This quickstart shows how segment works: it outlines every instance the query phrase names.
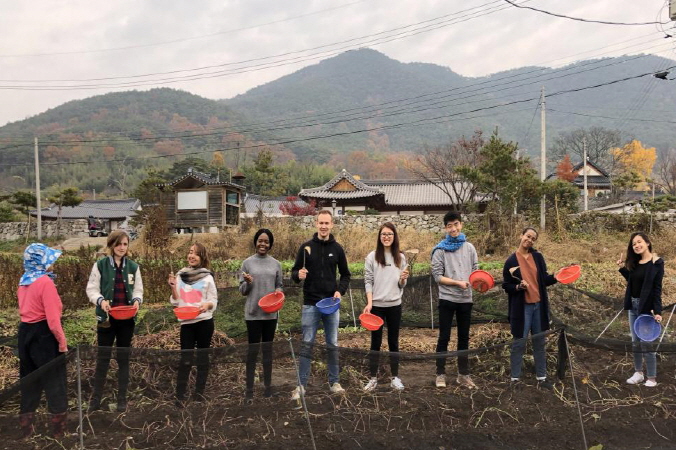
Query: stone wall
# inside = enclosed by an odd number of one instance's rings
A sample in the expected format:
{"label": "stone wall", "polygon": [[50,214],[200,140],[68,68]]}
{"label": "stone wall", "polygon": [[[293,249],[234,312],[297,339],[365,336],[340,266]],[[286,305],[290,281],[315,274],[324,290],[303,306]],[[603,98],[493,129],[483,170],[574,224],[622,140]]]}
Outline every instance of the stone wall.
{"label": "stone wall", "polygon": [[[409,228],[424,232],[426,231],[437,233],[442,232],[443,215],[435,214],[430,214],[426,215],[353,215],[339,216],[335,217],[335,228],[341,229],[346,226],[359,226],[371,230],[377,230],[384,222],[392,222],[400,230]],[[292,217],[286,216],[284,217],[266,217],[260,225],[266,227],[274,227],[275,224],[280,223],[286,224],[291,223],[303,229],[311,230],[315,228],[315,216],[308,216]],[[242,229],[249,229],[258,227],[259,225],[255,218],[245,218],[241,220]]]}
{"label": "stone wall", "polygon": [[[609,231],[626,232],[643,231],[648,232],[650,228],[650,215],[642,213],[626,214],[618,214],[602,212],[587,212],[568,216],[566,230],[578,233],[592,234]],[[341,229],[346,226],[358,226],[371,230],[377,230],[382,223],[390,221],[400,230],[409,228],[424,232],[442,233],[443,214],[428,214],[426,215],[355,215],[339,216],[335,217],[336,228]],[[291,223],[303,229],[311,230],[315,228],[315,216],[285,217],[266,217],[260,226],[271,228],[278,224],[286,224]],[[656,230],[668,228],[676,228],[676,214],[670,213],[658,213],[653,216],[652,230]],[[255,218],[241,219],[242,229],[248,230],[259,226]],[[463,215],[463,220],[478,224],[484,223],[480,218],[481,214]]]}
{"label": "stone wall", "polygon": [[[67,238],[78,237],[86,237],[88,234],[88,224],[86,219],[78,219],[74,220],[63,220],[61,224],[60,235]],[[25,237],[26,226],[26,222],[9,222],[7,223],[0,223],[0,240],[16,240]],[[42,237],[57,237],[57,221],[48,221],[42,220]],[[37,236],[37,223],[31,220],[30,231],[30,236]]]}

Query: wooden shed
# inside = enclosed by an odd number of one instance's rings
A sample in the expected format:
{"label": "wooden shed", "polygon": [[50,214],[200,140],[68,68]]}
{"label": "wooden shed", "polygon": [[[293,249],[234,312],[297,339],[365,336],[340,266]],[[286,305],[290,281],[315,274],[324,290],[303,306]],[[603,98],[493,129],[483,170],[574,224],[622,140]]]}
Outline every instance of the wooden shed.
{"label": "wooden shed", "polygon": [[216,232],[225,227],[239,226],[240,208],[245,187],[228,181],[222,181],[207,174],[195,171],[191,167],[185,175],[169,183],[158,185],[162,193],[160,202],[166,212],[168,221],[176,231],[198,232]]}

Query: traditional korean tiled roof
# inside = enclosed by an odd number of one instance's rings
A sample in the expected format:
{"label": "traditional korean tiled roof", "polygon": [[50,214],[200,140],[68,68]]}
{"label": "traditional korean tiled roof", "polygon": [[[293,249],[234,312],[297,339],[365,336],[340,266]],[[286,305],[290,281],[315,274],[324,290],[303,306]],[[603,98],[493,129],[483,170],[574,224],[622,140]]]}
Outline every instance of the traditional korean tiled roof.
{"label": "traditional korean tiled roof", "polygon": [[[455,197],[451,198],[439,187],[430,182],[406,180],[397,180],[395,181],[365,181],[369,186],[377,188],[384,193],[385,199],[385,203],[390,206],[441,206],[459,203]],[[484,196],[476,195],[473,201],[481,201]],[[453,195],[453,190],[449,187],[448,191]]]}
{"label": "traditional korean tiled roof", "polygon": [[[140,200],[133,199],[115,200],[85,200],[80,205],[72,207],[62,207],[61,215],[62,219],[85,219],[91,216],[98,219],[123,219],[127,217],[135,216],[141,205]],[[50,207],[42,209],[42,217],[57,219],[58,213],[58,208],[54,203]],[[33,210],[30,215],[37,216],[37,211]]]}
{"label": "traditional korean tiled roof", "polygon": [[[370,198],[381,196],[385,205],[394,206],[424,207],[429,206],[444,206],[457,203],[457,199],[451,198],[439,187],[433,183],[417,180],[382,180],[372,181],[366,180],[362,181],[355,178],[344,169],[336,177],[321,187],[309,189],[304,189],[300,192],[299,196],[305,199],[329,199],[334,200]],[[350,183],[354,189],[348,190],[335,190],[339,183]],[[476,195],[474,201],[482,201],[484,196]],[[453,196],[453,191],[449,190]]]}
{"label": "traditional korean tiled roof", "polygon": [[192,178],[206,185],[228,186],[243,190],[245,189],[245,187],[229,181],[221,180],[219,178],[215,178],[208,174],[202,172],[196,171],[191,168],[187,172],[186,174],[168,183],[158,184],[157,187],[172,187],[180,183],[189,178]]}
{"label": "traditional korean tiled roof", "polygon": [[[331,180],[322,186],[314,188],[300,190],[299,196],[303,198],[332,199],[352,199],[365,198],[377,196],[382,196],[384,193],[377,188],[370,186],[355,178],[344,169],[340,173]],[[346,182],[352,185],[354,189],[348,190],[340,190],[335,188],[342,182]]]}

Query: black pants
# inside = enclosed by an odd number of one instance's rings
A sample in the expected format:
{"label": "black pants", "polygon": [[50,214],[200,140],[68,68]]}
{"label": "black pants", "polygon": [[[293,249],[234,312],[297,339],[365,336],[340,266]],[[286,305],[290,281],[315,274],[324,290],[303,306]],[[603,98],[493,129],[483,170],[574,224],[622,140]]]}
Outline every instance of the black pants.
{"label": "black pants", "polygon": [[94,397],[100,399],[110,363],[113,344],[117,346],[116,359],[118,363],[118,399],[125,399],[129,382],[129,349],[131,345],[134,332],[135,323],[134,319],[120,320],[109,317],[110,327],[106,328],[100,327],[97,328],[97,337],[98,349],[97,362],[95,371],[94,390]]}
{"label": "black pants", "polygon": [[[396,306],[384,307],[372,306],[371,313],[383,319],[384,323],[387,327],[388,348],[390,352],[399,352],[399,333],[401,321],[402,308],[400,304]],[[370,377],[376,377],[379,363],[379,352],[381,348],[383,331],[382,325],[377,331],[372,331],[371,336],[371,343],[370,350],[372,351],[369,358]],[[399,357],[396,353],[390,355],[390,361],[391,375],[394,377],[398,376]]]}
{"label": "black pants", "polygon": [[182,352],[177,375],[177,389],[176,394],[178,399],[184,399],[187,388],[187,385],[191,369],[195,362],[195,353],[197,353],[196,361],[197,371],[195,394],[203,395],[209,371],[209,355],[206,350],[194,352],[194,348],[201,349],[207,349],[211,347],[211,342],[214,332],[214,323],[213,319],[208,319],[193,323],[181,325],[180,338],[180,343]]}
{"label": "black pants", "polygon": [[253,390],[255,370],[259,351],[262,346],[262,357],[264,380],[264,385],[267,387],[271,385],[273,342],[277,323],[277,319],[271,320],[246,320],[248,340],[248,347],[246,363],[246,387],[248,391]]}
{"label": "black pants", "polygon": [[[46,320],[34,323],[20,323],[18,334],[18,346],[20,362],[21,394],[20,413],[35,412],[39,405],[43,390],[45,391],[49,413],[55,414],[62,413],[67,410],[66,371],[66,363],[65,358],[58,350],[58,342],[50,330]],[[22,379],[60,356],[61,361],[55,362],[51,369],[45,370],[43,374],[34,378],[30,382]]]}
{"label": "black pants", "polygon": [[[439,299],[439,335],[436,352],[447,352],[449,343],[454,313],[456,316],[458,340],[457,350],[467,350],[469,346],[469,334],[471,318],[472,303],[456,303],[451,301]],[[469,365],[468,356],[458,356],[458,372],[462,375],[469,375]],[[437,375],[445,374],[445,370],[446,358],[438,358],[436,363],[437,369]]]}

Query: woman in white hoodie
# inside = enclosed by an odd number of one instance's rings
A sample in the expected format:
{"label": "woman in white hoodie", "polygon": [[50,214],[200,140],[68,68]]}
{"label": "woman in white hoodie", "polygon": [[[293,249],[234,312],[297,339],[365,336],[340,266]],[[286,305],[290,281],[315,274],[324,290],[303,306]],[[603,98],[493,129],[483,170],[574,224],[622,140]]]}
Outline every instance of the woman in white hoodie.
{"label": "woman in white hoodie", "polygon": [[[399,238],[394,224],[387,222],[380,226],[376,250],[368,254],[365,260],[365,287],[367,303],[363,313],[370,313],[382,318],[388,329],[388,351],[396,353],[390,355],[391,381],[391,387],[397,390],[403,390],[404,386],[398,375],[399,358],[396,354],[399,350],[399,332],[402,312],[401,301],[403,290],[409,274],[405,257],[399,250]],[[377,330],[371,332],[371,352],[369,366],[371,378],[364,388],[366,392],[374,391],[377,386],[377,373],[379,362],[379,353],[382,342],[383,325]]]}
{"label": "woman in white hoodie", "polygon": [[213,313],[218,303],[216,287],[213,274],[209,269],[209,261],[206,249],[202,244],[196,242],[190,248],[187,258],[188,266],[180,270],[176,275],[170,273],[168,282],[172,290],[170,301],[174,307],[194,306],[199,308],[199,314],[195,319],[181,320],[180,343],[182,351],[181,361],[178,369],[176,399],[178,404],[182,405],[185,400],[188,379],[193,363],[194,351],[197,347],[197,373],[195,391],[193,395],[193,400],[202,401],[209,370],[209,357],[206,349],[210,348],[214,330]]}

